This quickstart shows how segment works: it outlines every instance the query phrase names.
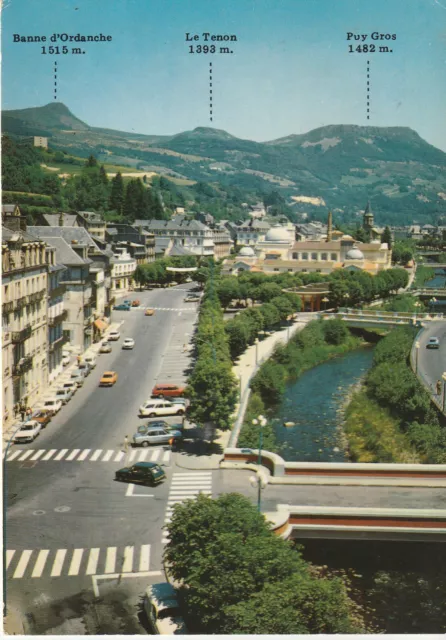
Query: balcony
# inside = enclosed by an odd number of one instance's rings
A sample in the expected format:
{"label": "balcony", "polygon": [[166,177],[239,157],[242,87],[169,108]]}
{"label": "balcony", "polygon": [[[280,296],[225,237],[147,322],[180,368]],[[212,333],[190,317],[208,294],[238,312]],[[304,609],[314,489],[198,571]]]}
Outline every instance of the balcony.
{"label": "balcony", "polygon": [[93,295],[88,298],[85,299],[84,302],[83,306],[86,307],[90,306],[94,306],[96,302],[96,296]]}
{"label": "balcony", "polygon": [[70,341],[69,334],[69,332],[63,332],[63,334],[53,342],[49,344],[49,351],[52,352],[57,348],[55,347],[59,348]]}
{"label": "balcony", "polygon": [[68,315],[68,311],[64,310],[59,314],[52,318],[48,318],[48,324],[51,328],[63,321],[67,319]]}
{"label": "balcony", "polygon": [[26,306],[28,300],[28,296],[22,296],[15,301],[15,309],[19,310]]}
{"label": "balcony", "polygon": [[3,314],[7,314],[12,312],[14,308],[14,302],[12,301],[7,302],[3,303],[2,308],[2,312]]}
{"label": "balcony", "polygon": [[20,343],[24,341],[30,337],[32,333],[32,329],[31,325],[29,325],[23,329],[19,331],[13,331],[12,334],[12,342],[16,344],[16,343]]}
{"label": "balcony", "polygon": [[50,299],[53,299],[57,297],[62,296],[66,292],[66,288],[65,285],[60,285],[51,290],[50,288],[49,295]]}
{"label": "balcony", "polygon": [[47,294],[46,290],[40,290],[42,291],[35,292],[29,295],[28,298],[28,303],[30,304],[38,302],[45,298]]}
{"label": "balcony", "polygon": [[13,376],[18,377],[16,376],[21,376],[25,373],[33,368],[33,360],[32,356],[26,356],[21,358],[18,363],[13,365]]}

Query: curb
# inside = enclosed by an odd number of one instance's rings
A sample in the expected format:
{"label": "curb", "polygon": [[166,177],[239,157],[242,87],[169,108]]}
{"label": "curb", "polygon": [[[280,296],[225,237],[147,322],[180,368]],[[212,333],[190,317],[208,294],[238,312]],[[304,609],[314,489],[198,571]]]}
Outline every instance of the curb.
{"label": "curb", "polygon": [[[175,465],[181,468],[191,470],[220,470],[220,463],[223,458],[223,453],[217,463],[198,465],[189,466],[186,464],[180,464],[177,456],[175,460]],[[210,454],[213,455],[221,455],[219,454]]]}

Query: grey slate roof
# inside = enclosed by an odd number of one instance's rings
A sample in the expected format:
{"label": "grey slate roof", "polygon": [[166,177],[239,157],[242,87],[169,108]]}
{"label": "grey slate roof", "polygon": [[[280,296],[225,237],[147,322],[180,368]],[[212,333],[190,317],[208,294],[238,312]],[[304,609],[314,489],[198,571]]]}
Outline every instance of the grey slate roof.
{"label": "grey slate roof", "polygon": [[70,245],[74,239],[78,245],[87,245],[97,250],[98,247],[87,230],[82,227],[48,226],[33,226],[28,229],[40,237],[45,238],[62,237]]}
{"label": "grey slate roof", "polygon": [[236,227],[237,230],[244,231],[256,230],[261,231],[267,231],[272,227],[269,223],[255,219],[250,220],[246,221]]}
{"label": "grey slate roof", "polygon": [[50,237],[44,240],[48,244],[56,248],[56,258],[58,263],[69,266],[91,264],[92,261],[89,259],[85,260],[80,257],[62,237]]}
{"label": "grey slate roof", "polygon": [[171,220],[136,220],[133,226],[142,226],[146,229],[161,232],[164,230],[168,231],[183,230],[201,231],[210,229],[198,220],[189,220],[185,218],[185,216],[180,215]]}
{"label": "grey slate roof", "polygon": [[166,253],[170,256],[193,256],[197,255],[188,250],[180,245],[174,244],[170,250]]}
{"label": "grey slate roof", "polygon": [[[63,225],[70,227],[77,226],[77,222],[76,215],[69,214],[63,213]],[[60,214],[43,214],[43,218],[48,222],[48,226],[59,226],[59,222]]]}
{"label": "grey slate roof", "polygon": [[45,242],[27,231],[15,231],[3,226],[2,227],[2,241],[9,241],[18,237],[23,239],[23,241],[28,242]]}
{"label": "grey slate roof", "polygon": [[2,204],[2,212],[5,213],[14,213],[15,208],[19,206],[15,204]]}

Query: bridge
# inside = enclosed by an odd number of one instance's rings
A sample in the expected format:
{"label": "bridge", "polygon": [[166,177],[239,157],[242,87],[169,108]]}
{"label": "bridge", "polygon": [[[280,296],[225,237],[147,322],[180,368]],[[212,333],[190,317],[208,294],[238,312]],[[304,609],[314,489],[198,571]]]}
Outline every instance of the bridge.
{"label": "bridge", "polygon": [[427,288],[422,288],[410,290],[409,291],[410,294],[416,297],[418,297],[430,299],[434,297],[437,298],[446,298],[446,288],[429,288],[425,287]]}
{"label": "bridge", "polygon": [[401,326],[410,326],[421,327],[424,323],[439,320],[443,320],[443,314],[436,313],[391,312],[340,308],[337,313],[322,313],[321,316],[324,319],[338,318],[344,321],[348,326],[355,327],[384,328],[384,329],[393,328]]}

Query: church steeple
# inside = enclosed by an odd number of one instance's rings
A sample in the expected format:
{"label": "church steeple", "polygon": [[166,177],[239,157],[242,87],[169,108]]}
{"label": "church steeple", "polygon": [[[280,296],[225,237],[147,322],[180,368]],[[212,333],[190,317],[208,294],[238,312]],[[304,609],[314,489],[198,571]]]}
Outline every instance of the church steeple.
{"label": "church steeple", "polygon": [[332,238],[332,213],[330,209],[328,213],[327,228],[327,242],[331,242]]}
{"label": "church steeple", "polygon": [[367,203],[366,207],[364,211],[363,221],[363,225],[364,229],[372,229],[374,225],[374,215],[371,209],[370,201],[367,201]]}

